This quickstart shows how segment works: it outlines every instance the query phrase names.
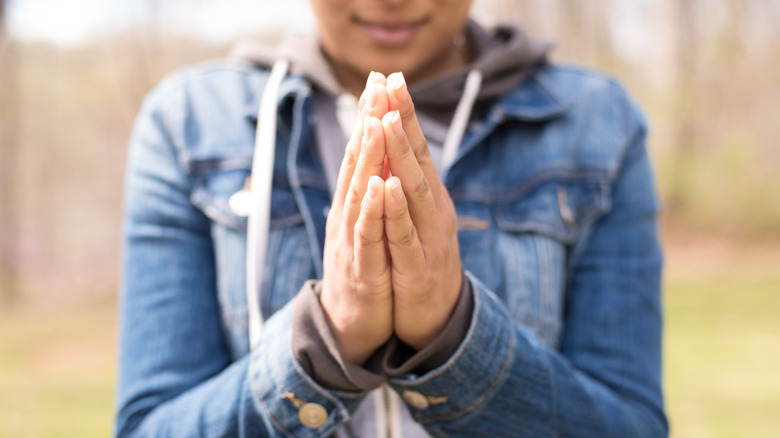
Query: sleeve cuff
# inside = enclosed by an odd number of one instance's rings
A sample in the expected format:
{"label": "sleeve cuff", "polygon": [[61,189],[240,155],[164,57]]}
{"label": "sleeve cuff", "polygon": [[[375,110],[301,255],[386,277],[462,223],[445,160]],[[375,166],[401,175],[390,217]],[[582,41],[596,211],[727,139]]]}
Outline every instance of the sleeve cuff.
{"label": "sleeve cuff", "polygon": [[382,365],[385,373],[389,376],[394,377],[410,374],[423,374],[441,366],[451,358],[462,342],[468,332],[472,317],[473,309],[472,286],[464,272],[458,300],[448,323],[440,336],[424,349],[416,353],[413,349],[396,338],[391,339],[384,352]]}
{"label": "sleeve cuff", "polygon": [[337,391],[368,391],[378,387],[387,380],[381,368],[384,348],[381,348],[370,357],[364,367],[346,361],[340,353],[319,300],[320,282],[312,280],[305,283],[297,296],[291,319],[293,352],[304,370],[316,381],[323,386]]}
{"label": "sleeve cuff", "polygon": [[291,320],[296,298],[265,321],[259,343],[251,352],[248,374],[248,383],[253,396],[251,404],[264,421],[266,430],[279,430],[283,436],[314,437],[328,436],[349,419],[364,397],[364,392],[346,392],[334,391],[324,387],[312,378],[304,369],[294,355],[292,344]]}
{"label": "sleeve cuff", "polygon": [[444,364],[421,375],[407,374],[391,377],[389,383],[408,405],[413,416],[419,423],[428,423],[444,418],[456,418],[474,410],[483,402],[490,399],[507,377],[513,363],[514,354],[517,344],[512,319],[506,312],[500,300],[474,277],[467,273],[472,288],[473,310],[466,335],[454,353]]}

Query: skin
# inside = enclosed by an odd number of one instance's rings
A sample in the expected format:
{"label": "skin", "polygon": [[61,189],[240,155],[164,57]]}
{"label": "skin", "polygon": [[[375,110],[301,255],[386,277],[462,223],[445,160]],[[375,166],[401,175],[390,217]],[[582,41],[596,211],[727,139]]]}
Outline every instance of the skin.
{"label": "skin", "polygon": [[[409,84],[415,84],[463,65],[466,60],[453,43],[454,37],[461,32],[467,19],[472,0],[310,0],[317,23],[323,49],[331,61],[334,71],[342,86],[356,96],[361,94],[367,77],[371,71],[381,72],[385,75],[399,71],[403,72]],[[412,37],[405,41],[395,42],[377,40],[371,32],[392,29],[401,29],[415,27]]]}
{"label": "skin", "polygon": [[[326,227],[322,291],[320,299],[343,357],[352,363],[362,364],[393,335],[417,350],[423,349],[441,334],[452,313],[461,289],[462,271],[458,246],[455,208],[447,191],[439,179],[418,122],[404,73],[394,73],[387,77],[376,71],[364,79],[372,69],[403,70],[419,80],[440,74],[464,64],[452,43],[452,38],[465,24],[471,0],[311,0],[320,28],[324,48],[345,88],[350,89],[354,77],[361,77],[360,117],[347,145]],[[388,32],[370,30],[366,37],[362,17],[384,16],[380,12],[396,17],[429,17],[414,21],[413,31],[396,31],[395,22]]]}

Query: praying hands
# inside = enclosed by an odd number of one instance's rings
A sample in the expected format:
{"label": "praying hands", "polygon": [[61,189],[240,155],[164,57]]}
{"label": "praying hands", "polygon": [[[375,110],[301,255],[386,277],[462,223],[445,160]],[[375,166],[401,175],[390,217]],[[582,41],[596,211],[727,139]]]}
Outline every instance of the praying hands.
{"label": "praying hands", "polygon": [[394,73],[386,77],[374,71],[369,77],[359,103],[360,118],[347,146],[326,228],[323,281],[321,300],[343,358],[357,364],[363,364],[371,354],[394,334],[403,342],[417,350],[423,349],[441,334],[458,299],[462,280],[462,270],[458,247],[455,209],[447,190],[440,181],[416,116],[413,103],[402,74]]}

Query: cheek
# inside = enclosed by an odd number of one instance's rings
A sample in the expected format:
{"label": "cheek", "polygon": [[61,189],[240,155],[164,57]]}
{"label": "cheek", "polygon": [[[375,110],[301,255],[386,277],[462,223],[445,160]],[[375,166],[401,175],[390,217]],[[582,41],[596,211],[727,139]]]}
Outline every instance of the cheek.
{"label": "cheek", "polygon": [[[451,24],[461,23],[465,23],[468,17],[472,2],[471,0],[438,0],[440,15],[446,17],[446,21]],[[461,25],[455,25],[456,31],[460,29]]]}
{"label": "cheek", "polygon": [[346,2],[342,1],[326,0],[310,0],[311,7],[315,18],[316,24],[323,35],[339,35],[339,32],[343,32],[344,27],[349,21],[350,13],[347,7]]}
{"label": "cheek", "polygon": [[[356,39],[351,33],[352,29],[350,25],[349,13],[342,7],[337,6],[329,7],[328,4],[336,2],[327,2],[319,1],[326,4],[312,5],[316,19],[316,25],[318,29],[321,40],[327,52],[340,58],[339,54],[343,53],[348,50],[350,45],[355,45],[350,42]],[[324,7],[324,11],[319,9]]]}

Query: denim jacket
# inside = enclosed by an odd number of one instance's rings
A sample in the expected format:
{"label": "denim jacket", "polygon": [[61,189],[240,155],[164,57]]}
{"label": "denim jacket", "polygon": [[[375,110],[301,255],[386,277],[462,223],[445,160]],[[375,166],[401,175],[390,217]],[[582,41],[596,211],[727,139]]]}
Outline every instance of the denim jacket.
{"label": "denim jacket", "polygon": [[[658,204],[645,145],[646,123],[623,89],[613,80],[581,69],[545,64],[469,124],[453,166],[442,176],[457,209],[462,262],[473,292],[473,310],[467,335],[451,358],[433,371],[390,378],[388,385],[405,399],[413,418],[435,437],[664,437],[668,432],[661,390],[661,335],[660,276],[662,261],[656,226]],[[284,437],[329,436],[350,418],[367,393],[334,391],[319,385],[301,366],[292,351],[290,320],[295,296],[307,279],[321,279],[324,236],[330,196],[314,144],[312,87],[303,77],[287,76],[280,89],[272,196],[271,225],[259,305],[265,321],[259,345],[249,351],[245,291],[246,220],[230,211],[227,199],[245,184],[252,160],[257,108],[268,71],[241,64],[216,62],[193,67],[169,77],[146,98],[131,141],[126,197],[124,267],[122,281],[117,436],[263,436]],[[304,421],[303,406],[315,407],[322,421]]]}

